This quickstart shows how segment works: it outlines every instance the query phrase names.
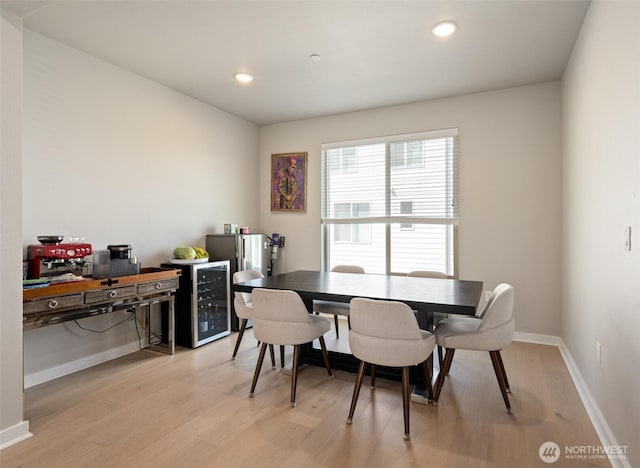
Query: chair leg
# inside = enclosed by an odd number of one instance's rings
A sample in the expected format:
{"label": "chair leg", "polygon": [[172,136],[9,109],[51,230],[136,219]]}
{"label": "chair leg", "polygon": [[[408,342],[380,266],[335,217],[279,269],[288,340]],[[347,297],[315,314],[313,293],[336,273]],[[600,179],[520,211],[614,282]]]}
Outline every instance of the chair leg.
{"label": "chair leg", "polygon": [[285,349],[284,345],[280,345],[280,354],[281,368],[284,368],[285,366]]}
{"label": "chair leg", "polygon": [[339,324],[338,315],[335,315],[334,313],[334,320],[336,336],[336,339],[339,339]]}
{"label": "chair leg", "polygon": [[324,338],[323,336],[320,336],[319,339],[320,344],[323,357],[328,374],[330,378],[334,378],[334,375],[331,368]]}
{"label": "chair leg", "polygon": [[501,355],[500,351],[497,351],[496,357],[498,358],[498,362],[503,376],[506,387],[506,389],[507,393],[511,393],[510,385],[507,376],[503,361]]}
{"label": "chair leg", "polygon": [[294,345],[294,350],[292,371],[291,392],[291,398],[290,407],[293,408],[297,405],[295,401],[297,384],[298,370],[300,351],[300,345]]}
{"label": "chair leg", "polygon": [[257,362],[251,387],[249,397],[253,398],[255,389],[263,362],[266,351],[267,345],[266,343],[262,343],[261,348],[259,354],[258,362]]}
{"label": "chair leg", "polygon": [[376,370],[376,365],[374,364],[370,364],[370,368],[371,382],[370,389],[375,390]]}
{"label": "chair leg", "polygon": [[410,410],[410,397],[409,374],[409,367],[402,367],[402,384],[403,402],[404,424],[404,440],[410,440],[410,424],[409,420]]}
{"label": "chair leg", "polygon": [[[447,365],[445,377],[449,375],[453,360],[453,356],[452,355],[452,359],[448,366]],[[445,358],[446,356],[447,349],[443,348],[445,351]],[[455,349],[450,350],[455,354]]]}
{"label": "chair leg", "polygon": [[443,347],[441,346],[437,346],[438,360],[439,364],[439,368],[442,369],[443,365]]}
{"label": "chair leg", "polygon": [[269,348],[270,356],[272,364],[272,369],[276,369],[275,358],[274,348],[272,344],[269,344]]}
{"label": "chair leg", "polygon": [[347,424],[352,424],[352,421],[356,406],[360,390],[364,375],[365,367],[366,363],[363,361],[361,361],[359,367],[353,393],[352,400],[348,417]]}
{"label": "chair leg", "polygon": [[422,364],[425,382],[426,390],[427,388],[428,396],[429,400],[433,400],[433,389],[431,379],[431,374],[429,369],[428,362],[426,359]]}
{"label": "chair leg", "polygon": [[494,369],[507,411],[508,414],[513,414],[506,390],[506,386],[503,374],[500,368],[499,360],[501,359],[499,356],[499,351],[489,351]]}
{"label": "chair leg", "polygon": [[237,338],[232,356],[232,359],[235,359],[237,353],[239,348],[240,343],[243,337],[248,320],[249,319],[242,319],[241,322],[239,333]]}
{"label": "chair leg", "polygon": [[435,407],[439,399],[440,394],[445,378],[448,373],[455,353],[455,349],[450,348],[445,350],[445,355],[442,368],[441,368],[437,379],[432,402]]}

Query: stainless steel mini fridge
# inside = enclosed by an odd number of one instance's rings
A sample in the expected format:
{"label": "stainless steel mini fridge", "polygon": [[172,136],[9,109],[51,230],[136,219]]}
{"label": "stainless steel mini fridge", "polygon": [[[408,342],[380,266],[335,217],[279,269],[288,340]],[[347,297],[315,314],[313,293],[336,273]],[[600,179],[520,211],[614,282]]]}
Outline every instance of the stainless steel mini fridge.
{"label": "stainless steel mini fridge", "polygon": [[[256,270],[261,272],[264,276],[268,276],[269,272],[270,258],[270,239],[264,234],[254,233],[256,234],[229,234],[207,235],[205,241],[205,247],[212,260],[228,260],[230,264],[230,288],[233,275],[236,271],[251,270]],[[233,309],[233,297],[231,300],[231,329],[235,331],[239,330],[239,320]]]}
{"label": "stainless steel mini fridge", "polygon": [[230,288],[230,270],[228,261],[211,262],[190,264],[162,264],[161,267],[181,269],[180,285],[176,295],[175,318],[175,343],[180,346],[190,347],[194,348],[230,334],[230,319],[232,298]]}

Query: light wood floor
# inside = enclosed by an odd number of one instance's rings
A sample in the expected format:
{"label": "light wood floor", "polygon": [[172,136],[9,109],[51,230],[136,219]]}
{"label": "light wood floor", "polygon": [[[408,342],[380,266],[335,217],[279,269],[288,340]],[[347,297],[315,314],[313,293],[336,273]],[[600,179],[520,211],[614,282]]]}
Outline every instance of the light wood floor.
{"label": "light wood floor", "polygon": [[[557,348],[516,342],[502,352],[511,385],[514,416],[505,412],[488,354],[458,351],[437,407],[411,403],[411,442],[404,442],[400,384],[378,379],[376,391],[371,392],[365,379],[352,426],[345,425],[355,377],[339,371],[333,381],[328,379],[324,368],[305,368],[299,375],[297,408],[289,408],[290,377],[270,368],[267,357],[253,400],[247,397],[258,352],[251,332],[246,333],[236,361],[230,358],[237,333],[194,350],[179,348],[173,357],[144,350],[41,385],[25,391],[25,415],[34,436],[0,452],[1,468],[22,467],[370,467],[506,467],[551,466],[541,463],[537,452],[542,442],[553,441],[561,447],[577,445],[600,445]],[[606,459],[582,461],[562,459],[554,466],[610,466]],[[340,342],[348,340],[346,326],[342,326]],[[336,335],[327,333],[328,346]],[[291,361],[291,348],[287,348],[287,362]]]}

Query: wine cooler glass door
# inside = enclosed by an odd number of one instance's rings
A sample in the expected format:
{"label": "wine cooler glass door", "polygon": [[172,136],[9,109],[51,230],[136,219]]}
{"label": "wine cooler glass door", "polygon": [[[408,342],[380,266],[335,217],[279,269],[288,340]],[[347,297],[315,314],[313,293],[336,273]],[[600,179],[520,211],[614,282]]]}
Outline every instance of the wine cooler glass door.
{"label": "wine cooler glass door", "polygon": [[197,346],[229,334],[229,298],[228,261],[194,265],[193,280],[194,320],[193,347]]}

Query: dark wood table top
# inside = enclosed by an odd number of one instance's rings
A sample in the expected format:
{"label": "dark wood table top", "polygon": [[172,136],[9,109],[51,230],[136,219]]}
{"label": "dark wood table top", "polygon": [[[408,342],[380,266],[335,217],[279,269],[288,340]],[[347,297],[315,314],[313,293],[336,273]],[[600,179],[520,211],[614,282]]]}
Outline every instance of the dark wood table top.
{"label": "dark wood table top", "polygon": [[232,290],[250,292],[253,288],[286,289],[295,291],[307,302],[311,300],[326,300],[338,302],[348,302],[355,297],[362,297],[381,300],[391,300],[403,302],[418,311],[454,314],[474,315],[483,290],[483,282],[477,281],[397,276],[373,274],[361,274],[300,270],[235,284]]}

